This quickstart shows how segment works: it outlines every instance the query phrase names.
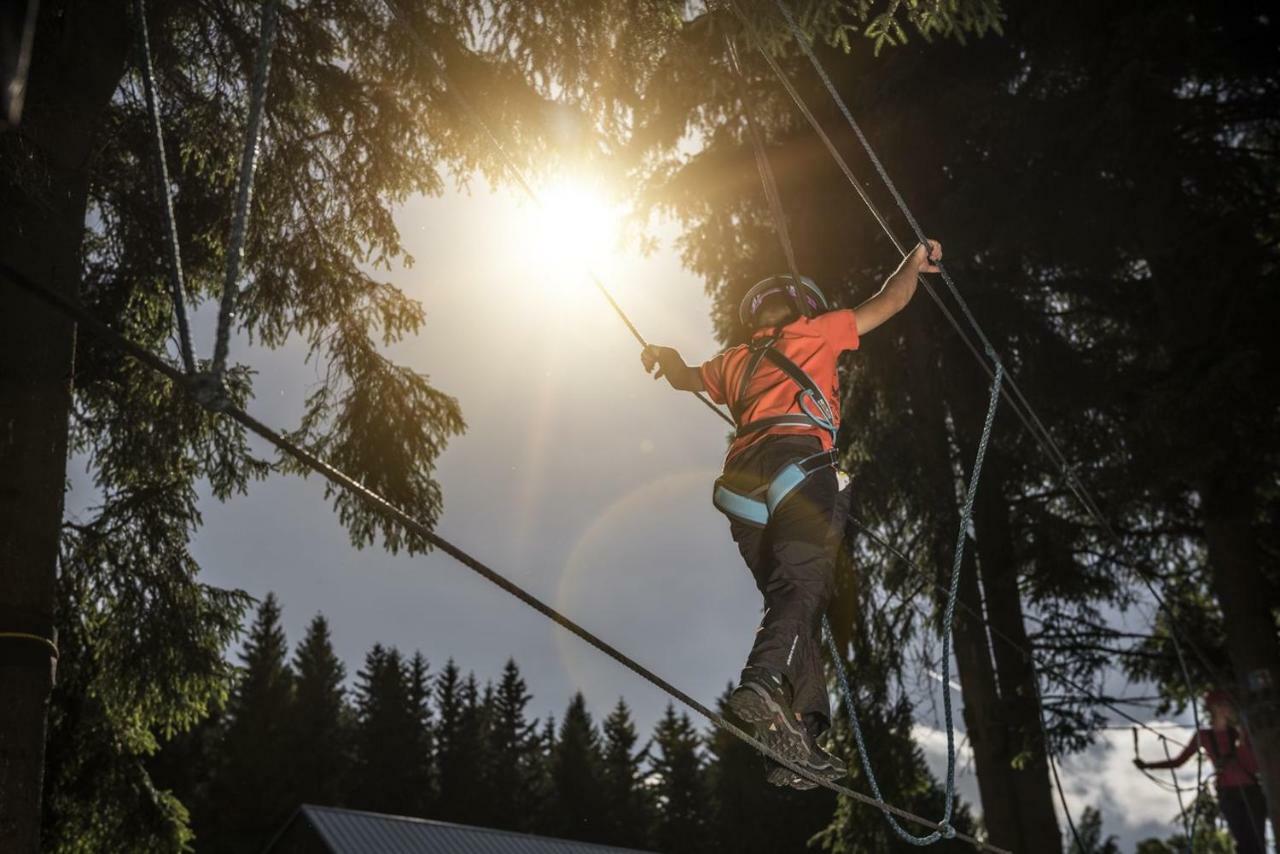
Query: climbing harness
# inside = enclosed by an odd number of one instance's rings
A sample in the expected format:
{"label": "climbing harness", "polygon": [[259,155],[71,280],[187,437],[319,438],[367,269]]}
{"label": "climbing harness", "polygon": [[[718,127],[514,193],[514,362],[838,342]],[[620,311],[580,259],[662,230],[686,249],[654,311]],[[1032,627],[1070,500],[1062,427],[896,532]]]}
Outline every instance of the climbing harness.
{"label": "climbing harness", "polygon": [[828,310],[828,303],[822,291],[811,278],[804,276],[797,277],[784,275],[775,275],[760,281],[750,288],[739,303],[739,319],[745,327],[756,327],[755,315],[765,300],[771,296],[782,294],[789,298],[798,313],[804,317],[810,317]]}
{"label": "climbing harness", "polygon": [[[767,429],[789,426],[816,427],[828,432],[834,445],[837,432],[833,410],[824,393],[807,373],[775,347],[783,332],[779,329],[772,334],[755,339],[748,346],[748,361],[730,406],[737,428],[737,438]],[[757,527],[765,527],[771,515],[784,499],[816,472],[836,466],[838,459],[834,449],[822,451],[788,463],[763,484],[745,492],[732,485],[730,478],[722,476],[714,482],[713,505],[731,519]],[[800,413],[769,416],[745,423],[740,422],[750,402],[781,383],[774,383],[752,396],[747,395],[749,385],[766,358],[782,373],[781,382],[790,382],[800,387],[795,400]],[[774,281],[769,278],[751,290]]]}

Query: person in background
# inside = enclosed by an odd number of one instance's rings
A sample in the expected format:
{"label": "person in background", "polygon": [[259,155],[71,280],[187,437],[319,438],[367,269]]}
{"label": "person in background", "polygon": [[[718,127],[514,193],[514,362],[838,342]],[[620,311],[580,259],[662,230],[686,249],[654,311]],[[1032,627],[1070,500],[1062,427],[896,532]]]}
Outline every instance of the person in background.
{"label": "person in background", "polygon": [[1206,752],[1216,772],[1217,800],[1239,854],[1265,854],[1266,800],[1258,779],[1258,763],[1246,733],[1238,724],[1234,707],[1228,693],[1216,688],[1206,694],[1205,701],[1210,717],[1210,727],[1198,730],[1179,755],[1164,761],[1148,762],[1136,757],[1134,763],[1140,769],[1153,770],[1180,768],[1201,749]]}

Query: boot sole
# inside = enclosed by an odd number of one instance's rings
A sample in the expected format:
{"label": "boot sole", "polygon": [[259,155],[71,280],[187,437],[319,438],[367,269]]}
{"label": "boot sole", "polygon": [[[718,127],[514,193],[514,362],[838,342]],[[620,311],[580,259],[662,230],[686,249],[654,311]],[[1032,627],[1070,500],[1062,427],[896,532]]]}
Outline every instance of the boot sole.
{"label": "boot sole", "polygon": [[749,685],[745,685],[732,692],[727,704],[731,712],[754,729],[758,739],[784,759],[801,766],[809,755],[809,748],[799,721],[794,720],[791,711],[764,692]]}
{"label": "boot sole", "polygon": [[789,787],[796,790],[805,791],[817,788],[818,784],[804,777],[798,775],[785,766],[775,765],[766,773],[766,779],[769,784],[782,788]]}

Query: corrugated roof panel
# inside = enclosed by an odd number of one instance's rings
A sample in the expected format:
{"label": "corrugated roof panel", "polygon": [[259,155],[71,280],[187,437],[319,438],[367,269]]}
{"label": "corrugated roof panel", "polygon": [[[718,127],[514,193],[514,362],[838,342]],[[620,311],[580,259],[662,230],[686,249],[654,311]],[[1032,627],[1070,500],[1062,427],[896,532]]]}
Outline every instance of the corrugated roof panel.
{"label": "corrugated roof panel", "polygon": [[645,854],[634,850],[426,820],[304,804],[301,813],[335,854]]}

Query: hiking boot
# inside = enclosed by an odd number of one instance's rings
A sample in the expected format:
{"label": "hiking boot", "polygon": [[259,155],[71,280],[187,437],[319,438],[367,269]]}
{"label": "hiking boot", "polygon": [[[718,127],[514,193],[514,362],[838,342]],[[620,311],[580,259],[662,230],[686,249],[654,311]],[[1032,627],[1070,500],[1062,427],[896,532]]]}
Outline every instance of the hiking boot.
{"label": "hiking boot", "polygon": [[[847,775],[847,769],[843,762],[820,746],[813,733],[814,726],[806,726],[806,732],[810,748],[809,756],[799,765],[818,779],[834,782]],[[767,759],[768,770],[765,778],[770,784],[781,787],[789,787],[799,790],[809,790],[817,787],[818,783],[793,771],[789,768]]]}
{"label": "hiking boot", "polygon": [[743,674],[742,680],[726,702],[728,710],[753,729],[756,738],[787,761],[800,764],[810,756],[812,740],[804,726],[797,718],[792,708],[790,687],[781,675],[749,667]]}
{"label": "hiking boot", "polygon": [[788,787],[798,790],[804,791],[817,788],[818,783],[801,776],[785,766],[781,765],[770,759],[766,758],[767,771],[765,780],[772,785],[779,787]]}

